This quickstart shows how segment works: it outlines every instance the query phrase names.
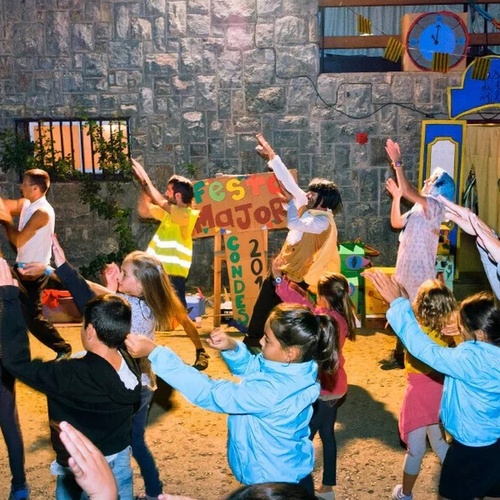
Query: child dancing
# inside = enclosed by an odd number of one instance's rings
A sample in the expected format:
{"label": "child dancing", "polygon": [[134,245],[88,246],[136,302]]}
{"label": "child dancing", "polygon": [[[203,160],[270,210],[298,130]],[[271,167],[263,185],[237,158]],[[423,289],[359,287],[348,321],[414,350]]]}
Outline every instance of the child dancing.
{"label": "child dancing", "polygon": [[150,338],[131,334],[125,343],[135,357],[147,356],[156,374],[183,394],[191,402],[205,409],[228,414],[228,462],[237,480],[246,485],[267,482],[285,482],[300,483],[313,492],[312,471],[314,463],[313,446],[309,438],[309,423],[312,413],[312,404],[320,394],[317,379],[318,363],[322,371],[334,373],[338,366],[338,338],[334,323],[328,315],[315,315],[310,309],[298,305],[282,304],[274,308],[267,321],[261,341],[262,353],[253,356],[243,343],[233,339],[220,330],[213,330],[207,345],[220,351],[231,372],[242,379],[239,383],[226,380],[213,380],[189,367],[170,348],[158,346]]}
{"label": "child dancing", "polygon": [[[400,413],[399,428],[402,441],[406,443],[407,449],[403,465],[403,477],[402,484],[397,484],[392,493],[392,500],[413,500],[412,491],[418,476],[426,449],[426,438],[442,464],[449,446],[439,423],[439,409],[442,397],[444,376],[426,364],[420,361],[407,351],[405,351],[405,367],[407,374],[407,384]],[[436,279],[426,281],[419,288],[412,305],[413,311],[420,326],[427,336],[438,345],[445,347],[454,345],[453,337],[442,334],[443,329],[453,320],[457,305],[452,292],[440,281]]]}
{"label": "child dancing", "polygon": [[480,293],[466,299],[460,304],[458,326],[463,342],[452,350],[438,345],[422,331],[408,301],[401,297],[399,285],[381,272],[364,273],[373,283],[383,298],[391,304],[386,317],[411,354],[445,376],[443,395],[441,403],[440,416],[444,426],[453,439],[443,463],[439,485],[440,499],[469,500],[478,497],[500,497],[500,366],[498,362],[500,351],[500,310],[491,294]]}
{"label": "child dancing", "polygon": [[337,447],[335,436],[335,425],[339,403],[348,390],[347,377],[344,367],[345,360],[342,353],[346,338],[354,342],[356,334],[356,325],[352,302],[349,295],[349,285],[345,277],[338,273],[326,272],[319,280],[317,287],[318,293],[315,305],[310,302],[301,289],[294,288],[280,273],[281,263],[279,259],[274,259],[272,269],[276,292],[283,302],[296,303],[312,307],[315,314],[326,314],[333,318],[338,325],[339,347],[339,365],[337,373],[320,372],[321,389],[319,399],[314,405],[314,410],[310,425],[310,435],[311,441],[318,430],[323,447],[323,475],[321,487],[316,491],[317,497],[329,500],[333,500],[334,496],[333,488],[336,484]]}
{"label": "child dancing", "polygon": [[[142,251],[134,251],[126,256],[120,270],[116,264],[109,265],[105,271],[105,277],[110,289],[99,286],[92,286],[93,290],[99,293],[115,292],[130,303],[132,311],[131,331],[154,340],[156,328],[170,329],[175,319],[187,330],[192,326],[197,335],[197,331],[173,289],[167,275],[158,259]],[[157,498],[162,492],[163,487],[154,458],[145,441],[145,433],[149,408],[156,387],[154,377],[148,359],[140,359],[142,385],[140,406],[132,419],[132,453],[139,466],[145,485],[145,494],[139,497],[149,500]],[[53,237],[53,251],[58,274],[67,272],[68,265],[63,251],[55,237]],[[88,293],[92,294],[89,288]]]}

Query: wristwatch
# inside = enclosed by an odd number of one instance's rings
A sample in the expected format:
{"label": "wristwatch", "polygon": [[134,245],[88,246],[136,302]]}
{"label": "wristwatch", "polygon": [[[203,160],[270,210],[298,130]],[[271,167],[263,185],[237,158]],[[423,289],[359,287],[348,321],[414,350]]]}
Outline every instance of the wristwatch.
{"label": "wristwatch", "polygon": [[400,160],[396,161],[394,163],[395,168],[396,167],[401,167],[403,166],[403,162]]}
{"label": "wristwatch", "polygon": [[275,286],[280,284],[281,282],[282,284],[283,278],[279,276],[278,275],[275,279],[274,277],[273,283]]}

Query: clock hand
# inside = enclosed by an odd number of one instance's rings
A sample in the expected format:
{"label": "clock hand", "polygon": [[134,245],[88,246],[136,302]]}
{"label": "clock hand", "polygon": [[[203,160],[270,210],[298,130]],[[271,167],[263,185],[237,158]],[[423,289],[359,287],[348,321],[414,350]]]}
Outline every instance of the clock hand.
{"label": "clock hand", "polygon": [[439,33],[441,25],[438,24],[436,27],[436,33],[435,35],[431,35],[432,40],[433,38],[434,44],[434,45],[438,45],[439,43]]}

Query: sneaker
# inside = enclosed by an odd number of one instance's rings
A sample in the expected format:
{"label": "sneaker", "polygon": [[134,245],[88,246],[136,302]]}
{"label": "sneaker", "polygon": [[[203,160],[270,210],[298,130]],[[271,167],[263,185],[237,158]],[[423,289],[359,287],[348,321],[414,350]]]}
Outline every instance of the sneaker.
{"label": "sneaker", "polygon": [[393,490],[391,498],[393,500],[413,500],[413,496],[412,494],[408,495],[404,495],[403,492],[403,487],[401,484],[397,484]]}
{"label": "sneaker", "polygon": [[316,498],[324,500],[335,500],[335,494],[333,490],[331,491],[325,492],[321,492],[315,491],[315,494]]}
{"label": "sneaker", "polygon": [[204,349],[197,349],[196,354],[196,359],[194,365],[193,363],[193,367],[200,371],[201,371],[205,370],[208,366],[209,361],[210,357],[206,352]]}
{"label": "sneaker", "polygon": [[383,370],[404,369],[404,363],[402,364],[397,360],[393,357],[389,357],[391,358],[384,359],[379,361],[380,367]]}
{"label": "sneaker", "polygon": [[30,492],[29,488],[26,484],[25,486],[19,489],[15,490],[11,490],[9,497],[9,500],[29,500],[30,496]]}

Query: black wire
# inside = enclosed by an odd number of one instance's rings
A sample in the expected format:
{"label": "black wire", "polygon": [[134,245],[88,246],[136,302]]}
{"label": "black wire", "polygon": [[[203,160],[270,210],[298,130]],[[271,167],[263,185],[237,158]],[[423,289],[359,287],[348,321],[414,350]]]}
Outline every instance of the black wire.
{"label": "black wire", "polygon": [[[431,119],[435,119],[438,114],[445,114],[443,113],[429,113],[418,109],[413,105],[392,102],[386,103],[380,106],[372,112],[361,116],[355,116],[345,112],[335,107],[338,101],[339,90],[344,85],[357,84],[360,82],[341,82],[336,91],[336,101],[333,103],[328,103],[321,95],[316,84],[308,74],[302,74],[291,76],[279,75],[277,69],[277,52],[275,47],[265,47],[257,46],[258,49],[265,50],[271,50],[274,54],[274,74],[277,78],[285,80],[291,80],[297,78],[306,78],[311,84],[318,99],[328,108],[333,109],[337,112],[346,117],[355,120],[362,120],[370,117],[379,112],[386,107],[391,106],[397,106],[422,115],[426,118]],[[372,87],[373,83],[366,83]]]}

